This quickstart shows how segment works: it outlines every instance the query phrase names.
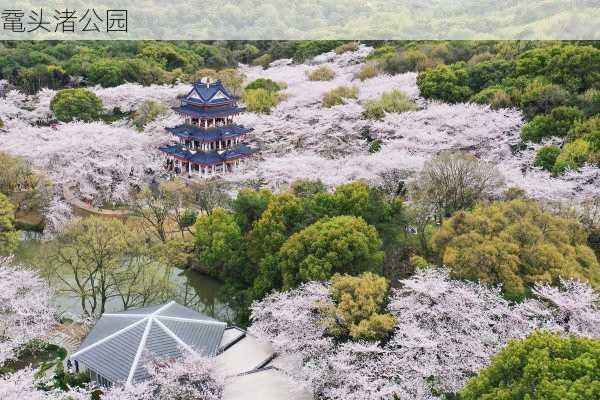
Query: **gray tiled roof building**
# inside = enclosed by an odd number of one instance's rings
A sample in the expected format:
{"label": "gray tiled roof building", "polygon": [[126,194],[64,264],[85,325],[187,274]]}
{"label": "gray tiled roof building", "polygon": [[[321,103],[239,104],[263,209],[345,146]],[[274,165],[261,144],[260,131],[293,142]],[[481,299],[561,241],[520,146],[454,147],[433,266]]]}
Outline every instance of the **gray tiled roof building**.
{"label": "gray tiled roof building", "polygon": [[179,358],[186,351],[207,356],[215,356],[219,349],[226,326],[226,324],[173,302],[165,304],[115,313],[104,313],[82,343],[79,350],[70,357],[78,369],[89,371],[92,380],[104,385],[139,382],[147,378],[148,374],[145,367],[147,356],[158,357]]}

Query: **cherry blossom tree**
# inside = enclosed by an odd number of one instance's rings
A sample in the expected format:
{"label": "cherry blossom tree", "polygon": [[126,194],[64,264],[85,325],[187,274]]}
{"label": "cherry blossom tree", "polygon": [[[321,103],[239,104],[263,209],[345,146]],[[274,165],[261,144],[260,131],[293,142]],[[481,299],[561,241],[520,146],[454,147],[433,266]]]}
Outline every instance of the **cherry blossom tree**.
{"label": "cherry blossom tree", "polygon": [[503,299],[499,288],[490,287],[476,283],[450,280],[447,269],[418,270],[413,277],[401,281],[401,287],[391,291],[388,309],[396,318],[397,322],[392,338],[382,344],[373,342],[355,342],[335,343],[325,336],[317,304],[331,302],[326,283],[309,283],[289,292],[272,294],[252,306],[252,325],[249,330],[258,337],[272,342],[284,361],[280,361],[300,383],[310,387],[316,395],[328,399],[377,399],[398,397],[404,399],[438,399],[445,393],[455,393],[464,385],[467,379],[489,363],[490,358],[500,350],[509,340],[523,338],[534,329],[545,329],[594,337],[600,335],[600,312],[596,303],[597,295],[587,284],[565,280],[560,288],[538,285],[534,292],[538,298],[515,304]]}
{"label": "cherry blossom tree", "polygon": [[0,258],[0,365],[8,359],[15,356],[15,351],[21,346],[33,340],[46,338],[50,329],[56,322],[55,315],[56,311],[51,302],[53,293],[45,281],[33,270],[20,266],[11,266],[11,258]]}

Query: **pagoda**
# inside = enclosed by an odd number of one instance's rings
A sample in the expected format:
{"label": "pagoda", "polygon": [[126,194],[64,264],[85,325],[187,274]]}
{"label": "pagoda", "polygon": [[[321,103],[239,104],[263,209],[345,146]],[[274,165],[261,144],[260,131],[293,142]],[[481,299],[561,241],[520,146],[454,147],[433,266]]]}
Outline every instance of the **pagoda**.
{"label": "pagoda", "polygon": [[234,117],[246,110],[237,106],[238,97],[232,96],[219,80],[211,81],[206,77],[194,84],[190,92],[183,96],[178,96],[181,105],[172,109],[185,118],[184,124],[165,129],[174,136],[174,143],[159,149],[167,155],[167,169],[178,174],[186,174],[190,177],[196,176],[203,177],[208,177],[233,171],[243,163],[245,159],[253,155],[256,151],[243,143],[247,133],[253,130],[234,123]]}

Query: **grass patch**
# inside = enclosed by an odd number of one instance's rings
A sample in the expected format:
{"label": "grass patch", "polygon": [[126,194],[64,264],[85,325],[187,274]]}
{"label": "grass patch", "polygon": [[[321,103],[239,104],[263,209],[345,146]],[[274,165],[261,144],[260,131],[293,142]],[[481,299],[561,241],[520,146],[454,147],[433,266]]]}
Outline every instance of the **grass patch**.
{"label": "grass patch", "polygon": [[416,103],[410,99],[400,90],[395,90],[383,94],[380,100],[369,101],[365,103],[363,114],[364,117],[368,119],[374,119],[379,120],[383,119],[386,113],[397,113],[416,110]]}
{"label": "grass patch", "polygon": [[381,69],[380,68],[376,63],[371,62],[366,64],[354,75],[354,78],[363,81],[367,79],[372,78],[380,74],[381,73]]}
{"label": "grass patch", "polygon": [[349,42],[339,46],[334,49],[335,53],[339,55],[348,52],[353,52],[358,50],[359,46],[359,42]]}
{"label": "grass patch", "polygon": [[333,79],[336,75],[334,70],[327,66],[321,66],[311,71],[307,71],[307,76],[309,80],[314,81],[329,81]]}
{"label": "grass patch", "polygon": [[262,89],[275,92],[279,91],[283,89],[287,86],[285,83],[279,83],[267,78],[260,78],[253,81],[246,86],[244,90],[251,90]]}
{"label": "grass patch", "polygon": [[322,98],[322,106],[327,108],[332,107],[336,105],[340,105],[345,103],[344,99],[350,98],[355,99],[357,98],[358,88],[354,86],[339,86],[324,94]]}
{"label": "grass patch", "polygon": [[260,89],[245,90],[242,99],[248,111],[258,113],[269,114],[274,107],[282,100],[282,96],[277,92],[259,88]]}

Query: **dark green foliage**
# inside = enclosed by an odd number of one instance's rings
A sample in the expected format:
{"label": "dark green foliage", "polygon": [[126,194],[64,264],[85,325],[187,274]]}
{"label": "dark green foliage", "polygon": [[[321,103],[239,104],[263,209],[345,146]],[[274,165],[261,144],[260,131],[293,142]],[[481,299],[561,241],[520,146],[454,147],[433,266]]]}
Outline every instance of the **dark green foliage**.
{"label": "dark green foliage", "polygon": [[514,74],[515,67],[513,62],[501,59],[494,59],[492,60],[483,62],[467,67],[468,83],[473,92],[478,92],[483,89],[491,86],[500,84],[506,76],[510,76]]}
{"label": "dark green foliage", "polygon": [[548,84],[538,80],[531,82],[522,95],[520,101],[520,106],[526,118],[530,119],[539,114],[544,114],[549,112],[554,108],[559,106],[568,104],[570,99],[570,95],[567,90],[556,84]]}
{"label": "dark green foliage", "polygon": [[468,85],[468,74],[464,67],[464,63],[459,63],[449,66],[440,66],[434,69],[428,70],[423,72],[418,75],[417,81],[422,97],[438,99],[453,103],[466,101],[471,95],[472,91]]}
{"label": "dark green foliage", "polygon": [[276,92],[282,89],[281,88],[275,81],[267,78],[260,78],[253,81],[245,87],[245,90],[262,89],[264,89],[268,91],[272,91]]}
{"label": "dark green foliage", "polygon": [[521,138],[525,141],[539,142],[543,138],[552,136],[565,137],[576,121],[580,121],[583,117],[583,113],[575,107],[561,106],[553,109],[548,115],[537,115],[523,126],[521,134]]}
{"label": "dark green foliage", "polygon": [[489,366],[480,371],[478,375],[471,379],[459,395],[460,400],[587,400],[600,398],[600,340],[572,336],[566,337],[543,331],[536,331],[523,340],[513,340],[495,356]]}
{"label": "dark green foliage", "polygon": [[552,171],[557,158],[561,151],[559,147],[553,145],[549,145],[541,148],[537,152],[534,164],[539,167],[547,171]]}
{"label": "dark green foliage", "polygon": [[102,112],[102,102],[100,98],[90,91],[86,89],[65,89],[55,95],[51,102],[50,107],[58,120],[65,122],[69,122],[73,120],[90,121],[98,120]]}
{"label": "dark green foliage", "polygon": [[370,226],[361,218],[350,216],[339,216],[318,221],[292,236],[284,243],[279,252],[284,289],[292,288],[303,282],[314,280],[324,280],[337,273],[356,275],[368,271],[379,272],[385,255],[381,250],[381,242],[374,227]]}
{"label": "dark green foliage", "polygon": [[249,231],[252,226],[261,216],[263,212],[267,209],[272,197],[272,193],[266,189],[258,190],[246,189],[242,189],[231,203],[231,207],[234,213],[235,219],[242,232],[245,233]]}

